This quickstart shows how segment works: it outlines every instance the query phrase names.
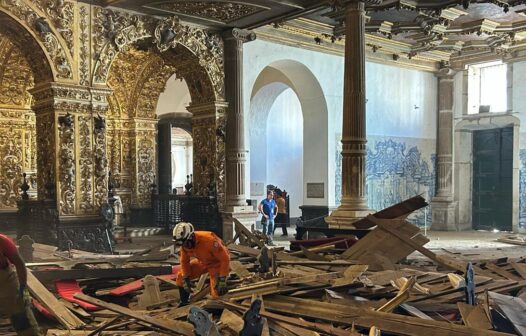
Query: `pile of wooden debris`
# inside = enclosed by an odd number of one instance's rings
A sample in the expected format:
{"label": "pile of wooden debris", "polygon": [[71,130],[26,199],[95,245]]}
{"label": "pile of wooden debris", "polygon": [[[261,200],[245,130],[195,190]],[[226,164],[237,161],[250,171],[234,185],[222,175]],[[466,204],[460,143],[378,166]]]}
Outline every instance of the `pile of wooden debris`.
{"label": "pile of wooden debris", "polygon": [[[32,270],[28,284],[37,309],[58,323],[47,330],[47,336],[141,335],[279,335],[283,336],[328,335],[411,335],[415,336],[454,335],[526,335],[525,303],[526,265],[523,259],[468,262],[460,256],[438,255],[424,247],[428,241],[415,226],[405,220],[407,214],[426,204],[416,197],[364,219],[355,225],[370,232],[347,249],[339,243],[348,242],[349,237],[340,237],[325,244],[292,252],[264,245],[259,237],[237,222],[235,242],[229,242],[231,257],[231,274],[228,280],[229,293],[218,300],[208,299],[207,276],[202,276],[195,284],[190,306],[177,308],[179,300],[174,274],[178,267],[167,252],[154,249],[129,256],[69,256],[67,261],[28,264]],[[416,250],[428,258],[429,262],[410,263],[406,258]],[[2,335],[15,335],[7,329],[0,331]]]}

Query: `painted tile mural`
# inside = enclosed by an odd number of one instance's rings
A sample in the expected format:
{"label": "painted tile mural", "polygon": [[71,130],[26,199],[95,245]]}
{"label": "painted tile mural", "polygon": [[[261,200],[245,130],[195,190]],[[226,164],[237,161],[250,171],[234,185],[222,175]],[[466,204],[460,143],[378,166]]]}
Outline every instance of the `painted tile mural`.
{"label": "painted tile mural", "polygon": [[[434,195],[436,174],[435,167],[436,156],[435,151],[436,141],[432,139],[412,139],[378,137],[369,139],[367,150],[367,159],[366,164],[367,180],[366,178],[368,204],[371,209],[379,210],[416,195],[421,195],[429,202]],[[335,194],[337,205],[341,200],[341,143],[338,139],[336,170],[336,179]],[[431,212],[429,208],[414,213],[408,220],[423,227],[427,219],[427,225],[431,226]]]}
{"label": "painted tile mural", "polygon": [[519,182],[519,191],[520,195],[519,200],[519,229],[526,229],[526,149],[520,149],[520,158],[521,164]]}

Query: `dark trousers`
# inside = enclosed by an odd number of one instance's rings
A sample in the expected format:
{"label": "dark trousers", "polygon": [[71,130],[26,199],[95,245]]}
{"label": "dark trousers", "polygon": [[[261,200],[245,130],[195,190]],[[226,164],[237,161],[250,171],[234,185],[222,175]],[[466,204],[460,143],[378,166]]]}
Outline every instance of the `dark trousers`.
{"label": "dark trousers", "polygon": [[283,234],[284,235],[288,235],[287,228],[287,223],[286,214],[282,213],[278,213],[274,221],[275,223],[274,228],[274,232],[278,226],[281,226]]}

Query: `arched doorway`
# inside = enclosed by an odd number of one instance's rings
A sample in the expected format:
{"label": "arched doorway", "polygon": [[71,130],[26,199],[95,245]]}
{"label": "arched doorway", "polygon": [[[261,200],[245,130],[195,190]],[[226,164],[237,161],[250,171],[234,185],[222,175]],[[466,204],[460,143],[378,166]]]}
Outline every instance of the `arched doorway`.
{"label": "arched doorway", "polygon": [[188,182],[188,177],[192,175],[193,171],[193,141],[190,133],[181,128],[173,127],[171,130],[171,150],[172,148],[171,157],[172,166],[171,173],[171,184],[176,194],[184,194],[184,187]]}
{"label": "arched doorway", "polygon": [[[27,181],[30,188],[27,192],[32,199],[45,197],[43,185],[53,169],[46,159],[45,153],[49,153],[51,149],[50,144],[52,135],[45,131],[49,123],[48,114],[42,112],[36,115],[34,107],[40,102],[30,92],[33,87],[53,82],[54,76],[48,57],[34,35],[0,7],[0,158],[0,220],[2,224],[1,231],[9,233],[14,232],[17,222],[17,201],[21,199],[20,187],[23,181],[22,174],[27,174]],[[33,235],[35,239],[41,238]],[[38,151],[43,155],[37,155]]]}
{"label": "arched doorway", "polygon": [[[224,167],[224,154],[220,154],[216,133],[217,123],[222,121],[218,116],[216,102],[217,94],[205,68],[201,66],[196,55],[182,44],[175,44],[163,52],[155,48],[150,37],[134,43],[118,54],[112,63],[108,78],[108,86],[115,91],[109,99],[108,126],[108,138],[109,166],[118,186],[117,191],[122,200],[125,211],[130,213],[138,225],[151,225],[151,197],[157,186],[161,192],[168,192],[174,189],[171,185],[171,155],[159,151],[158,144],[171,151],[171,127],[176,125],[169,122],[170,115],[183,116],[187,131],[192,132],[193,143],[198,149],[192,157],[200,165],[193,164],[194,180],[194,190],[196,194],[205,194],[210,183],[210,177],[214,178],[218,190],[224,189],[218,177],[225,174],[217,167]],[[187,108],[191,111],[173,111],[174,106],[178,109]],[[174,91],[181,96],[174,100]]]}
{"label": "arched doorway", "polygon": [[[282,60],[270,64],[261,71],[253,86],[249,117],[250,129],[250,184],[251,198],[264,198],[265,185],[282,182],[278,187],[287,191],[296,190],[290,193],[290,208],[291,217],[298,217],[302,214],[298,206],[328,206],[330,186],[334,184],[334,177],[329,176],[328,150],[329,146],[328,131],[328,114],[325,96],[317,79],[306,66],[296,61]],[[272,150],[272,141],[278,144],[276,151]]]}
{"label": "arched doorway", "polygon": [[159,192],[166,193],[183,194],[185,191],[184,186],[188,183],[192,176],[193,172],[193,150],[192,127],[192,114],[186,110],[191,103],[191,97],[190,92],[185,80],[181,78],[177,78],[174,73],[168,80],[165,90],[161,94],[158,101],[156,113],[159,119],[158,130],[158,148]]}

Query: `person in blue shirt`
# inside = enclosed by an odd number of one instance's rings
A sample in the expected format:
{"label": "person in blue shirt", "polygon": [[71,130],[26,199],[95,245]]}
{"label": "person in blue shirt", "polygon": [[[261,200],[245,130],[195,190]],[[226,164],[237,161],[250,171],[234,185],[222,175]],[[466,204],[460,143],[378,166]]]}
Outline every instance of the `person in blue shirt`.
{"label": "person in blue shirt", "polygon": [[259,212],[263,214],[262,220],[263,232],[267,236],[271,237],[273,233],[274,223],[274,219],[278,211],[278,208],[276,202],[273,197],[273,191],[268,189],[266,199],[261,201],[258,207]]}

